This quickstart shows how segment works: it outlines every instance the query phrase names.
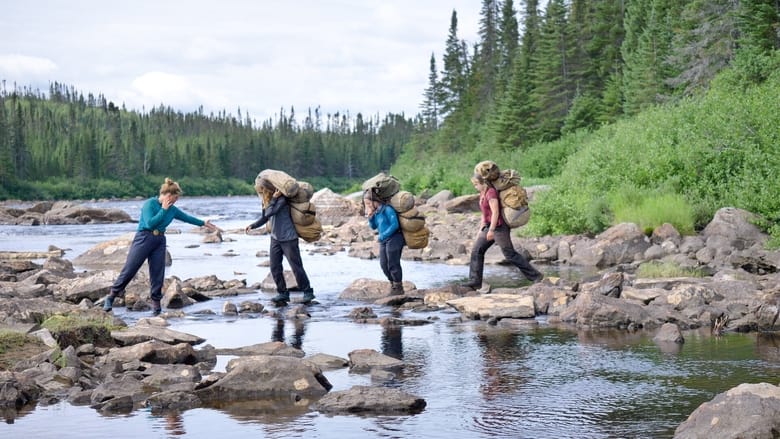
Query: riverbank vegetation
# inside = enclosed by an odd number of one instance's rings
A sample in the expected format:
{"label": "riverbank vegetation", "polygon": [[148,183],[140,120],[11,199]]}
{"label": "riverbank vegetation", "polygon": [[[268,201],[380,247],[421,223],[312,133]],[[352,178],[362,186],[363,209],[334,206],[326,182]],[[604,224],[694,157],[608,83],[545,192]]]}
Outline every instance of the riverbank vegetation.
{"label": "riverbank vegetation", "polygon": [[531,221],[521,232],[529,235],[597,233],[615,223],[632,221],[647,231],[667,221],[687,235],[704,226],[719,207],[732,206],[760,214],[758,223],[780,243],[780,216],[778,127],[780,123],[780,6],[775,0],[713,1],[629,0],[622,2],[482,0],[477,43],[459,39],[457,11],[451,11],[449,29],[440,59],[431,54],[428,85],[422,94],[421,113],[412,118],[402,115],[371,116],[321,113],[310,108],[302,118],[292,109],[259,124],[248,115],[181,113],[163,106],[144,112],[126,111],[101,95],[95,96],[55,83],[47,94],[26,89],[0,90],[0,198],[91,198],[155,193],[162,176],[176,176],[190,195],[248,194],[257,171],[272,167],[337,191],[355,188],[356,183],[387,168],[402,181],[404,189],[416,193],[448,189],[457,195],[474,192],[468,181],[475,163],[488,158],[522,173],[524,185],[547,184],[552,189],[536,192]]}
{"label": "riverbank vegetation", "polygon": [[780,4],[759,0],[740,2],[664,1],[595,2],[551,0],[542,14],[539,1],[523,1],[521,35],[511,1],[483,1],[479,44],[472,53],[457,38],[457,15],[453,13],[441,73],[432,66],[425,97],[423,131],[414,136],[391,170],[411,191],[449,189],[457,195],[474,192],[469,180],[474,164],[487,158],[521,173],[524,185],[549,184],[550,191],[537,191],[529,224],[520,231],[528,235],[597,233],[618,222],[635,222],[647,231],[667,221],[687,235],[707,224],[717,209],[732,205],[761,215],[759,223],[777,239],[780,235],[778,127],[780,123],[780,32]]}

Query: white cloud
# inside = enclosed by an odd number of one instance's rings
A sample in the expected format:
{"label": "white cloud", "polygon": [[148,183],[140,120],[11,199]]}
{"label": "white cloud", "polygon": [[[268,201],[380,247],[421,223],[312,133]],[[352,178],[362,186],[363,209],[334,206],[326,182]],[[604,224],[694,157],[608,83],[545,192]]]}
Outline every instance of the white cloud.
{"label": "white cloud", "polygon": [[83,93],[102,94],[109,100],[132,109],[149,109],[162,103],[185,113],[203,107],[207,113],[224,111],[235,114],[238,108],[260,121],[274,116],[282,108],[295,107],[297,114],[319,106],[324,114],[348,111],[352,114],[417,113],[428,78],[430,54],[434,51],[440,64],[448,33],[452,9],[458,10],[460,37],[473,44],[478,26],[480,1],[465,0],[369,2],[357,0],[278,2],[239,0],[216,2],[209,0],[138,0],[122,3],[106,3],[100,0],[73,0],[65,4],[46,0],[30,0],[5,4],[0,20],[4,38],[0,38],[0,80],[46,88],[49,81],[71,85]]}
{"label": "white cloud", "polygon": [[15,78],[29,78],[33,82],[53,76],[57,70],[57,64],[49,59],[39,57],[14,54],[6,55],[0,54],[0,78],[6,77]]}

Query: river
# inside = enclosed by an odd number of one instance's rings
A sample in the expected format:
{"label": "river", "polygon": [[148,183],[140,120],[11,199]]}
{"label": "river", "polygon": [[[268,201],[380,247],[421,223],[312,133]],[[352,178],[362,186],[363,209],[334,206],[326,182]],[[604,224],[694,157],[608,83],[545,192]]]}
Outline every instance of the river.
{"label": "river", "polygon": [[[427,401],[424,412],[411,416],[333,416],[307,410],[281,413],[250,405],[228,409],[195,408],[174,416],[158,416],[143,408],[124,415],[103,415],[92,409],[63,402],[30,406],[0,426],[0,438],[160,438],[164,437],[371,438],[670,438],[679,424],[702,403],[741,383],[780,383],[780,338],[756,334],[729,334],[714,338],[707,332],[685,332],[686,342],[677,349],[664,350],[652,342],[652,333],[567,331],[548,325],[544,317],[515,329],[504,329],[476,321],[462,322],[453,310],[430,313],[404,312],[405,319],[431,319],[429,324],[387,331],[378,325],[352,323],[346,316],[355,307],[366,305],[338,299],[340,292],[356,278],[384,279],[378,262],[350,258],[343,252],[332,255],[312,254],[313,245],[302,245],[304,264],[320,303],[310,307],[311,318],[300,324],[263,316],[256,318],[221,316],[223,300],[259,300],[268,307],[271,294],[260,292],[239,298],[219,299],[198,304],[185,311],[209,308],[217,315],[193,315],[185,319],[170,319],[171,328],[203,337],[212,346],[224,348],[281,340],[302,349],[306,354],[325,353],[347,358],[351,350],[369,348],[403,359],[406,365],[394,385]],[[173,263],[165,272],[183,279],[211,274],[223,279],[246,279],[248,286],[262,281],[268,272],[256,252],[268,249],[268,238],[238,233],[260,213],[257,197],[183,198],[176,205],[233,233],[225,233],[226,243],[204,245],[188,224],[174,222],[170,227],[183,232],[167,236]],[[64,256],[71,260],[97,243],[134,231],[135,224],[71,226],[0,226],[0,250],[45,251],[50,244],[68,250]],[[403,260],[404,277],[422,289],[465,279],[468,267]],[[337,392],[358,385],[380,385],[367,375],[341,370],[323,372]],[[504,266],[488,266],[485,278],[496,285],[517,282],[517,274]],[[143,200],[87,202],[100,208],[117,207],[137,218]],[[115,312],[130,323],[146,315],[115,307]],[[373,307],[378,316],[390,315],[393,310]],[[215,370],[223,370],[228,359],[221,356]],[[545,273],[555,275],[554,267],[541,267]]]}

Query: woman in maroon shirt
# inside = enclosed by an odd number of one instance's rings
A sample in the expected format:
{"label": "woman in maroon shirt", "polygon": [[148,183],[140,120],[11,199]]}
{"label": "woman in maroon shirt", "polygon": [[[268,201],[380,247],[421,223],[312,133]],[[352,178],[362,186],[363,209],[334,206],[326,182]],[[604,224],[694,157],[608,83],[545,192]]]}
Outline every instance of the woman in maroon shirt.
{"label": "woman in maroon shirt", "polygon": [[534,267],[519,253],[514,248],[511,240],[510,229],[505,223],[501,215],[500,202],[497,190],[479,174],[474,174],[471,179],[473,185],[480,193],[479,203],[482,214],[482,220],[480,224],[478,236],[472,248],[469,269],[469,281],[462,286],[474,290],[482,288],[484,265],[484,255],[494,242],[498,244],[505,258],[519,269],[527,279],[536,282],[541,281],[544,275]]}

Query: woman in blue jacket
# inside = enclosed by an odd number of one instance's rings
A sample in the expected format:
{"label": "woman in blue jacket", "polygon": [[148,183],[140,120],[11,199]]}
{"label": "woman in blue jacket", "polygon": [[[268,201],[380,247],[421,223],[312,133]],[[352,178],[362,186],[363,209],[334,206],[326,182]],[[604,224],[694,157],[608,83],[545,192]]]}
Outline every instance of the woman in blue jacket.
{"label": "woman in blue jacket", "polygon": [[220,229],[211,223],[189,215],[174,206],[182,192],[178,183],[167,177],[160,189],[159,196],[150,198],[143,204],[136,234],[129,250],[125,264],[104,301],[103,308],[106,312],[112,310],[114,299],[118,296],[123,296],[126,287],[135,276],[144,262],[148,260],[153,315],[157,317],[161,312],[162,287],[164,280],[166,241],[165,232],[168,225],[175,219],[197,226],[204,226],[213,232]]}
{"label": "woman in blue jacket", "polygon": [[404,295],[402,280],[402,270],[400,262],[402,252],[405,242],[400,226],[396,211],[389,205],[382,202],[373,191],[368,190],[364,192],[364,204],[370,227],[378,232],[378,240],[380,244],[380,265],[386,277],[391,283],[390,295]]}

